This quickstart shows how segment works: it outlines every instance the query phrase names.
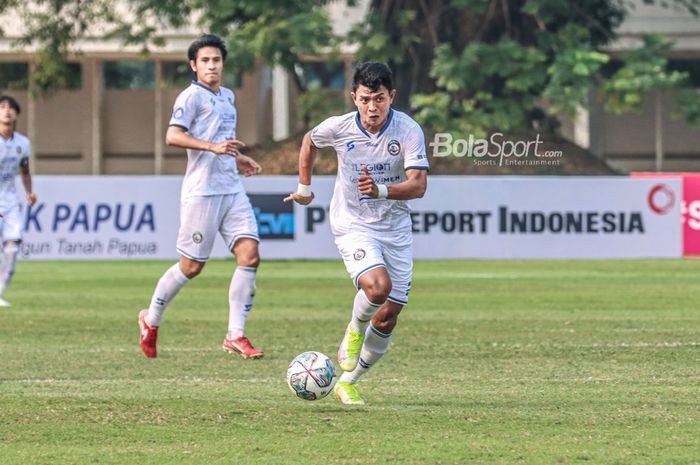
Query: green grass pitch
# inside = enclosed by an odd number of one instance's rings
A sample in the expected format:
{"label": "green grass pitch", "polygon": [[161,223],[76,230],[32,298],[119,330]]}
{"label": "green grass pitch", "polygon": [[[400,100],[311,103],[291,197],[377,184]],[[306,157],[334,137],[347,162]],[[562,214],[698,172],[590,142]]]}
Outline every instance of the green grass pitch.
{"label": "green grass pitch", "polygon": [[389,353],[360,384],[368,404],[363,408],[346,408],[330,398],[311,403],[295,398],[285,383],[288,361],[304,350],[318,350],[333,356],[349,316],[354,291],[341,262],[264,262],[258,275],[258,294],[247,328],[251,341],[267,351],[263,360],[244,360],[220,350],[227,323],[227,290],[234,262],[214,261],[182,291],[166,313],[160,335],[158,360],[144,359],[138,345],[137,313],[149,300],[153,287],[169,262],[19,262],[16,279],[6,296],[15,306],[0,310],[0,464],[316,464],[699,464],[700,455],[700,261],[633,260],[626,261],[417,261],[410,304],[402,315]]}

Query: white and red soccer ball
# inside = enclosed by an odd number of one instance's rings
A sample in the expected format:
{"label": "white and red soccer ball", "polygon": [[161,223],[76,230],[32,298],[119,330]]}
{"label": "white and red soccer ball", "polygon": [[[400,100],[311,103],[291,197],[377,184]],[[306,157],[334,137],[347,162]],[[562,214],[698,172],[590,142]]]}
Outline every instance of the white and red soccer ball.
{"label": "white and red soccer ball", "polygon": [[287,381],[290,388],[298,397],[307,400],[318,400],[328,395],[332,390],[337,379],[335,367],[331,359],[322,353],[313,351],[308,351],[299,355],[292,360],[288,368],[287,375]]}

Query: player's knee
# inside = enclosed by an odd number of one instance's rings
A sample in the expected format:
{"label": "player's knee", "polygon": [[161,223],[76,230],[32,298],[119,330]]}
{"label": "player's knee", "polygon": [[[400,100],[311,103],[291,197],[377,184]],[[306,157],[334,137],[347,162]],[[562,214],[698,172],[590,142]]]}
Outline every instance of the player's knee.
{"label": "player's knee", "polygon": [[237,241],[232,250],[236,258],[238,265],[243,266],[256,268],[259,266],[260,260],[258,245],[257,241],[252,239],[244,238],[238,241]]}
{"label": "player's knee", "polygon": [[260,257],[256,249],[255,251],[243,254],[240,254],[236,256],[237,261],[238,265],[248,267],[258,268],[260,261]]}
{"label": "player's knee", "polygon": [[180,262],[180,268],[182,272],[188,279],[192,279],[200,274],[204,266],[204,263],[193,261],[189,261],[185,263]]}
{"label": "player's knee", "polygon": [[372,302],[377,303],[381,303],[385,302],[389,295],[392,289],[392,284],[390,279],[386,278],[387,279],[378,279],[367,282],[363,289],[368,299]]}
{"label": "player's knee", "polygon": [[377,330],[385,334],[390,334],[394,329],[397,323],[398,318],[397,314],[390,313],[386,313],[381,315],[378,315],[373,319],[372,324]]}

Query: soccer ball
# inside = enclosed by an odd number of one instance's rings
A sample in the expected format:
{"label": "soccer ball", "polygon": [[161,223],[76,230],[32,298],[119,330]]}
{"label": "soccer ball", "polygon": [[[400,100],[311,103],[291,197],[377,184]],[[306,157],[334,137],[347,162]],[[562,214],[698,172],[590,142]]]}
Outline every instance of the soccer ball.
{"label": "soccer ball", "polygon": [[308,351],[299,355],[292,360],[288,368],[287,375],[287,381],[290,388],[298,397],[307,400],[318,400],[328,395],[333,388],[337,379],[335,367],[331,359],[322,353],[313,351]]}

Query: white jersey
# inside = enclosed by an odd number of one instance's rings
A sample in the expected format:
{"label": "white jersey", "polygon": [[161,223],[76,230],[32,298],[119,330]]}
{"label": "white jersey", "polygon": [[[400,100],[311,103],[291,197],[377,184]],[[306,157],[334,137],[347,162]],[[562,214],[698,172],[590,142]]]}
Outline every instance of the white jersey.
{"label": "white jersey", "polygon": [[6,210],[21,203],[16,188],[15,179],[20,166],[28,162],[29,157],[31,153],[31,144],[28,138],[21,134],[15,131],[10,139],[6,139],[0,135],[0,211]]}
{"label": "white jersey", "polygon": [[404,113],[390,109],[385,126],[376,134],[371,134],[362,127],[357,112],[328,118],[312,130],[311,139],[314,145],[318,148],[333,146],[338,156],[338,169],[335,186],[330,208],[330,221],[333,234],[337,236],[361,229],[367,229],[375,231],[394,231],[411,228],[410,210],[406,201],[382,199],[361,195],[358,188],[358,177],[362,175],[361,165],[365,164],[375,183],[388,185],[402,182],[406,179],[405,171],[411,169],[429,170],[429,166],[425,147],[423,131],[417,122]]}
{"label": "white jersey", "polygon": [[[189,87],[179,94],[175,102],[171,119],[169,125],[183,128],[192,136],[198,139],[215,143],[236,138],[237,116],[234,93],[229,89],[221,86],[219,94],[194,81]],[[227,155],[218,155],[213,152],[187,149],[188,161],[181,194],[182,199],[194,196],[222,195],[238,193],[244,190],[238,174],[235,158]]]}

